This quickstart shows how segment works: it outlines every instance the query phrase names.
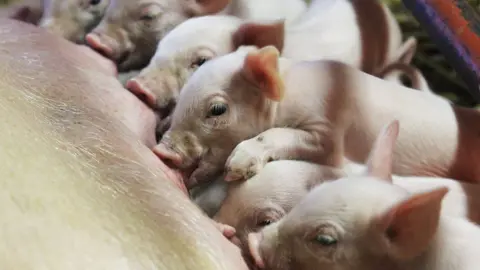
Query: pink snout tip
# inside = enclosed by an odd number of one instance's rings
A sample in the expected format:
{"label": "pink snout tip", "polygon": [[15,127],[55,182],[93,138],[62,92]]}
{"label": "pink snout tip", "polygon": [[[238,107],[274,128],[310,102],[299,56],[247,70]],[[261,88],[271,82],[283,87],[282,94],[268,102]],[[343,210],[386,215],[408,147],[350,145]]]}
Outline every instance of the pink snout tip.
{"label": "pink snout tip", "polygon": [[90,33],[85,36],[85,40],[88,45],[95,50],[105,56],[109,58],[111,58],[113,54],[113,50],[103,42],[101,40],[98,34],[92,33]]}
{"label": "pink snout tip", "polygon": [[260,243],[262,239],[262,234],[259,232],[255,232],[257,233],[252,233],[248,234],[248,245],[250,253],[255,263],[258,268],[263,269],[265,268],[265,265],[260,253]]}
{"label": "pink snout tip", "polygon": [[214,221],[215,226],[219,229],[226,238],[231,238],[235,236],[236,235],[236,231],[235,228],[229,225]]}
{"label": "pink snout tip", "polygon": [[136,96],[147,105],[153,108],[155,106],[156,102],[156,98],[152,92],[141,83],[140,83],[138,79],[134,78],[129,80],[126,84],[126,88]]}
{"label": "pink snout tip", "polygon": [[160,143],[153,148],[153,152],[163,161],[170,162],[175,166],[180,168],[183,162],[183,161],[181,156],[170,149],[165,145],[162,143]]}
{"label": "pink snout tip", "polygon": [[239,180],[242,178],[241,176],[234,173],[229,172],[224,178],[225,181],[227,182],[231,182]]}

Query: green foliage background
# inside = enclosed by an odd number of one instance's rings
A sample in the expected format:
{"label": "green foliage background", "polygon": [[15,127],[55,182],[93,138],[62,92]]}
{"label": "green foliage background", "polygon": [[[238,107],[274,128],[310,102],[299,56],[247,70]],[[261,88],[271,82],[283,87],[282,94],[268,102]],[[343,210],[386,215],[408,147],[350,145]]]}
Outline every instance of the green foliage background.
{"label": "green foliage background", "polygon": [[[416,20],[403,5],[401,0],[382,0],[388,4],[398,20],[406,38],[409,36],[415,36],[419,42],[419,45],[416,56],[414,58],[413,63],[420,68],[429,82],[433,90],[437,93],[448,98],[458,104],[471,107],[480,105],[475,103],[471,98],[466,90],[466,86],[460,78],[456,74],[452,67],[446,61],[435,45]],[[480,10],[480,0],[468,0],[472,6]],[[5,5],[19,0],[0,0],[0,5]],[[309,3],[312,0],[304,0]]]}

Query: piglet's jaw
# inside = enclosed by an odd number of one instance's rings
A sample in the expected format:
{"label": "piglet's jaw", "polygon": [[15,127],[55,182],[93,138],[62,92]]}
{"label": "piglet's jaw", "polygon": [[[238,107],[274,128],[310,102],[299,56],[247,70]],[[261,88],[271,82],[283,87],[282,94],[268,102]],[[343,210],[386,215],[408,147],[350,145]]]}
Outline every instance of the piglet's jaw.
{"label": "piglet's jaw", "polygon": [[262,237],[261,233],[250,233],[248,236],[248,244],[250,253],[254,260],[256,265],[261,269],[265,269],[265,265],[260,253],[260,243],[262,239]]}

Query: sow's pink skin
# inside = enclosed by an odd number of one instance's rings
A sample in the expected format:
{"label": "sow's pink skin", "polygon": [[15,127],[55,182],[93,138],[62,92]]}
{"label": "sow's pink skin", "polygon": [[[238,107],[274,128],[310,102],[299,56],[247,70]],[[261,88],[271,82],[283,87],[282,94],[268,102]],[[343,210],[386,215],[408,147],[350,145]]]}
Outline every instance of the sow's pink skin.
{"label": "sow's pink skin", "polygon": [[[397,119],[402,122],[402,131],[399,137],[399,146],[394,152],[395,159],[393,169],[395,174],[411,176],[434,176],[475,183],[480,180],[480,155],[475,149],[480,144],[477,135],[480,130],[473,124],[480,120],[480,113],[475,110],[457,107],[438,97],[380,79],[338,62],[328,61],[295,62],[278,58],[279,52],[273,47],[257,48],[245,47],[237,52],[213,59],[200,67],[183,88],[172,116],[172,124],[153,151],[160,157],[181,169],[189,178],[186,183],[189,188],[201,182],[207,182],[226,168],[226,180],[247,179],[259,172],[268,161],[286,159],[304,160],[327,165],[339,165],[343,159],[342,155],[326,155],[333,150],[334,140],[340,140],[346,158],[357,163],[364,163],[375,139],[385,122]],[[422,109],[411,112],[411,106]]]}
{"label": "sow's pink skin", "polygon": [[[153,265],[160,269],[199,269],[219,269],[248,270],[236,245],[231,244],[173,183],[181,184],[179,176],[167,168],[150,150],[154,142],[155,115],[151,110],[120,85],[108,61],[87,47],[76,45],[36,27],[11,20],[0,19],[0,63],[0,89],[2,113],[8,109],[13,118],[26,121],[22,125],[35,134],[27,145],[16,144],[18,149],[10,148],[5,149],[20,168],[27,168],[9,180],[1,179],[2,185],[9,186],[2,191],[2,201],[16,206],[2,213],[2,233],[22,232],[9,234],[5,248],[16,247],[3,254],[2,265],[9,265],[11,269],[33,268],[63,269],[68,268],[85,269],[151,269]],[[34,157],[24,162],[25,154],[29,155],[36,146],[38,141],[42,149],[49,149],[46,157],[53,157],[52,162],[39,163],[59,166],[37,170]],[[77,239],[74,249],[85,253],[60,256],[54,252],[43,252],[46,248],[70,253],[73,239]],[[57,172],[72,172],[72,175],[47,178]],[[10,134],[2,137],[2,146],[9,146]],[[7,171],[17,169],[16,164],[12,167],[4,166]],[[29,136],[23,136],[18,140],[27,141]],[[68,157],[56,164],[55,159]],[[152,248],[143,253],[145,245]],[[167,257],[178,257],[168,261]],[[52,173],[42,174],[50,169]],[[37,180],[37,171],[41,174]],[[32,232],[36,237],[29,237]]]}
{"label": "sow's pink skin", "polygon": [[154,54],[158,42],[170,31],[183,22],[190,18],[212,14],[224,13],[246,19],[279,19],[286,18],[293,20],[305,11],[306,4],[301,0],[262,0],[260,4],[258,0],[145,0],[141,1],[121,0],[112,0],[103,19],[97,27],[86,36],[86,41],[90,46],[115,62],[120,72],[142,69],[147,65]]}

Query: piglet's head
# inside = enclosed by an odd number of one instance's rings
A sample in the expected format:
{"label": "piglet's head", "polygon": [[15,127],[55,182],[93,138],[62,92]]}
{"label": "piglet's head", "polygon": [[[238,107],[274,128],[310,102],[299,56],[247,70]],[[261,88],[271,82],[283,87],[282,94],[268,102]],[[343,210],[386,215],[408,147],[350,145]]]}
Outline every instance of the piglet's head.
{"label": "piglet's head", "polygon": [[147,67],[142,70],[141,74],[130,81],[126,86],[139,97],[144,96],[144,100],[150,106],[163,114],[167,113],[171,110],[172,104],[176,103],[180,90],[195,71],[206,62],[216,57],[230,53],[234,51],[232,45],[231,34],[242,23],[239,18],[231,16],[213,15],[215,16],[204,16],[187,20],[168,33],[158,44],[155,54],[149,63]]}
{"label": "piglet's head", "polygon": [[260,50],[253,48],[243,48],[233,53],[212,60],[202,66],[193,75],[182,90],[172,116],[170,128],[163,136],[159,146],[154,149],[160,157],[174,157],[178,167],[192,169],[192,174],[186,184],[190,186],[198,182],[209,181],[208,177],[222,170],[228,156],[236,145],[242,141],[258,134],[269,128],[272,121],[274,108],[283,95],[283,85],[278,68],[278,51],[272,47],[266,47]]}
{"label": "piglet's head", "polygon": [[86,38],[89,45],[111,59],[117,62],[120,71],[128,71],[134,69],[141,69],[148,65],[155,52],[158,43],[169,32],[182,22],[192,17],[217,13],[226,7],[230,1],[226,0],[150,0],[141,1],[121,0],[111,0],[112,2],[108,9],[104,18],[101,22]]}
{"label": "piglet's head", "polygon": [[303,270],[314,269],[371,270],[392,269],[403,263],[407,264],[428,249],[435,235],[438,226],[442,199],[447,192],[448,188],[438,188],[427,192],[412,194],[391,183],[391,156],[392,142],[398,131],[398,123],[394,123],[387,127],[377,141],[368,163],[368,172],[365,176],[344,178],[319,185],[306,196],[280,221],[264,228],[261,232],[249,235],[249,246],[258,266],[270,269],[296,269]]}
{"label": "piglet's head", "polygon": [[111,0],[44,0],[44,9],[43,16],[40,21],[39,26],[57,35],[65,38],[73,42],[79,43],[83,43],[85,35],[93,29],[100,21],[104,15]]}
{"label": "piglet's head", "polygon": [[259,231],[265,227],[279,220],[287,214],[314,186],[323,182],[340,178],[342,175],[342,171],[330,166],[323,166],[307,162],[291,160],[280,160],[267,163],[265,167],[256,175],[247,181],[239,181],[230,183],[227,190],[227,195],[222,204],[219,210],[214,217],[217,222],[231,226],[236,229],[236,236],[242,250],[248,255],[248,244],[247,237],[249,233]]}

